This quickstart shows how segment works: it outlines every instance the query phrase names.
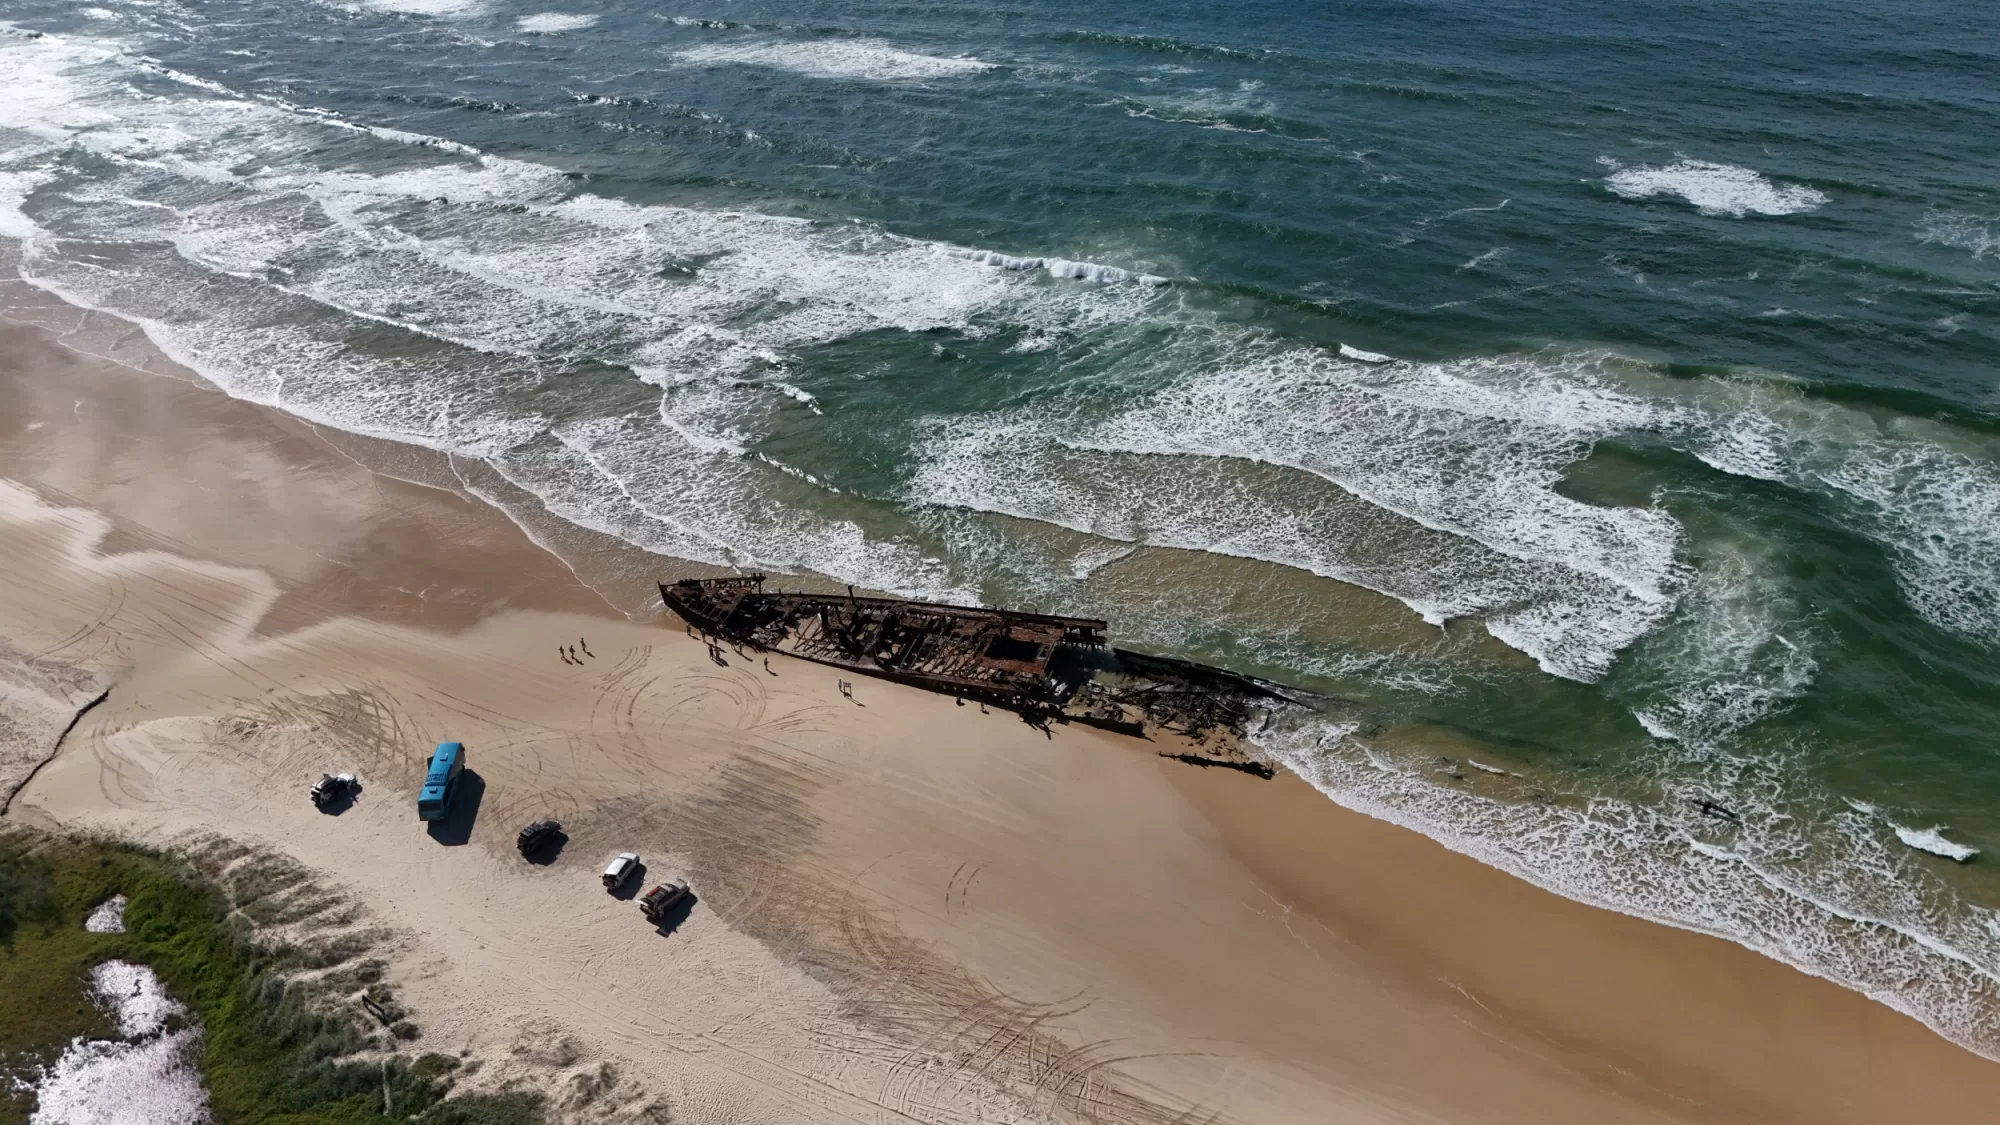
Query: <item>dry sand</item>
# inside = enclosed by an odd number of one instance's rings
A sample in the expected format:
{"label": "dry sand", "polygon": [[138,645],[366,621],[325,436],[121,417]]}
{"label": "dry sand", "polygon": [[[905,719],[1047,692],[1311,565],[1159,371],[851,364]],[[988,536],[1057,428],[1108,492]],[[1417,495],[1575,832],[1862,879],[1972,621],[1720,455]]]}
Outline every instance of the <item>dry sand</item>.
{"label": "dry sand", "polygon": [[[1731,945],[1566,902],[1393,827],[1345,811],[1289,776],[1271,782],[1161,760],[1147,743],[1070,727],[1046,737],[1008,716],[872,680],[842,699],[833,669],[727,653],[722,665],[667,619],[628,620],[657,564],[581,535],[557,559],[482,502],[371,473],[349,454],[387,455],[183,381],[120,325],[18,294],[0,337],[0,724],[0,794],[20,784],[83,702],[110,688],[13,802],[13,818],[166,842],[204,831],[282,850],[351,892],[400,935],[394,970],[431,1050],[471,1050],[486,1072],[573,1091],[607,1062],[623,1077],[603,1105],[669,1104],[677,1122],[1388,1122],[1521,1123],[1994,1121],[2000,1070],[1886,1008]],[[686,874],[700,899],[672,933],[658,933],[594,879],[610,852],[639,850],[652,878]],[[431,742],[467,744],[476,817],[434,834],[412,816],[414,785]],[[525,864],[510,847],[521,823],[558,816],[570,840],[552,865]],[[322,770],[354,769],[367,787],[353,809],[322,816],[303,793]],[[407,455],[398,472],[459,488],[498,488],[441,459]],[[583,639],[593,656],[571,666],[555,650]]]}

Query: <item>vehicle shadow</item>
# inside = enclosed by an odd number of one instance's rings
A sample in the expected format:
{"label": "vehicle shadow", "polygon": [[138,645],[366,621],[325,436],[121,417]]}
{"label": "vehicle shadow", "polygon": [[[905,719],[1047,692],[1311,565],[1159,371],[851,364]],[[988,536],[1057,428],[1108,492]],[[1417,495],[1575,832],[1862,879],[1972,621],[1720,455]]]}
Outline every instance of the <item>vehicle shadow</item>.
{"label": "vehicle shadow", "polygon": [[553,864],[559,858],[569,839],[564,831],[559,828],[547,837],[540,845],[524,855],[524,859],[531,864],[545,866]]}
{"label": "vehicle shadow", "polygon": [[474,770],[467,768],[461,772],[457,782],[458,790],[452,799],[450,811],[444,819],[428,822],[428,835],[443,846],[461,846],[468,842],[482,802],[485,789],[484,779]]}
{"label": "vehicle shadow", "polygon": [[317,806],[317,810],[323,815],[332,816],[338,816],[354,806],[357,802],[362,789],[361,783],[357,780],[345,795]]}
{"label": "vehicle shadow", "polygon": [[646,865],[642,861],[634,865],[633,871],[623,884],[609,892],[614,898],[624,901],[632,900],[644,889],[647,870]]}
{"label": "vehicle shadow", "polygon": [[672,935],[687,918],[698,901],[698,896],[691,890],[666,909],[660,917],[655,920],[655,931],[663,936]]}

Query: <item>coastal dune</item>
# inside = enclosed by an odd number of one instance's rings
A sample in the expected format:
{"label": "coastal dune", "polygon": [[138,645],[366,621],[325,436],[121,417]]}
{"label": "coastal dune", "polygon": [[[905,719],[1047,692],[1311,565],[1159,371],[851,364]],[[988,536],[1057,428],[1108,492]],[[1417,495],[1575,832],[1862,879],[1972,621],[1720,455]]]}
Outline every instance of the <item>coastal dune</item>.
{"label": "coastal dune", "polygon": [[[168,844],[214,834],[288,854],[361,903],[396,936],[391,971],[433,1050],[471,1051],[490,1076],[553,1088],[611,1062],[629,1089],[601,1111],[660,1103],[687,1122],[924,1121],[1609,1123],[1983,1121],[2000,1102],[2000,1069],[1881,1005],[1726,943],[1561,900],[1403,830],[1341,809],[1299,780],[1195,769],[1157,756],[1169,746],[1068,726],[1041,733],[1009,715],[872,679],[842,697],[834,669],[704,645],[646,606],[646,579],[676,566],[579,535],[559,557],[469,491],[454,464],[408,451],[392,477],[357,442],[222,396],[166,363],[115,321],[45,303],[14,309],[0,341],[0,654],[7,686],[0,792],[15,790],[10,819]],[[662,931],[594,879],[612,851],[641,852],[650,882],[686,876],[697,901]],[[440,828],[415,821],[414,789],[431,743],[462,740],[471,770],[457,815]],[[515,829],[551,815],[569,836],[553,863],[525,863],[512,850]],[[365,788],[351,809],[323,815],[304,796],[321,771],[354,770]],[[51,737],[102,692],[52,755]]]}

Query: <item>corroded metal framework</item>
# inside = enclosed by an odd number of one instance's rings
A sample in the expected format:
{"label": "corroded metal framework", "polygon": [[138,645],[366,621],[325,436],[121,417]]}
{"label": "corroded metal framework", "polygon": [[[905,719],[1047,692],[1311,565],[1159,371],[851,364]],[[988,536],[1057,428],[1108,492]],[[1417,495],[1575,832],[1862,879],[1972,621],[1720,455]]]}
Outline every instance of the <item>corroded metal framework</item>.
{"label": "corroded metal framework", "polygon": [[1023,707],[1060,708],[1088,676],[1079,657],[1104,645],[1107,625],[1103,621],[875,597],[766,592],[762,575],[712,579],[687,579],[659,586],[665,605],[702,632],[733,642],[963,696]]}
{"label": "corroded metal framework", "polygon": [[1149,728],[1169,731],[1204,746],[1217,741],[1206,762],[1244,768],[1236,742],[1254,719],[1303,696],[1277,684],[1202,664],[1108,647],[1105,621],[889,598],[766,591],[762,574],[736,577],[685,580],[659,586],[665,606],[711,639],[771,651],[1015,709],[1036,720],[1074,721],[1140,736]]}

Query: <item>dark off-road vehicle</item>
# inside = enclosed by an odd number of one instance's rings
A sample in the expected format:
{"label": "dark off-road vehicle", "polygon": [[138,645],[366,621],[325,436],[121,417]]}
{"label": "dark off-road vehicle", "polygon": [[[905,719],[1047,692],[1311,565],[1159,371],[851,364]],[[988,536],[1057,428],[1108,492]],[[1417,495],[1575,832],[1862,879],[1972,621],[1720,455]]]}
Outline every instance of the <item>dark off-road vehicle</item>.
{"label": "dark off-road vehicle", "polygon": [[523,857],[530,856],[552,843],[561,833],[561,826],[556,820],[542,820],[528,825],[520,830],[517,836],[517,849]]}

